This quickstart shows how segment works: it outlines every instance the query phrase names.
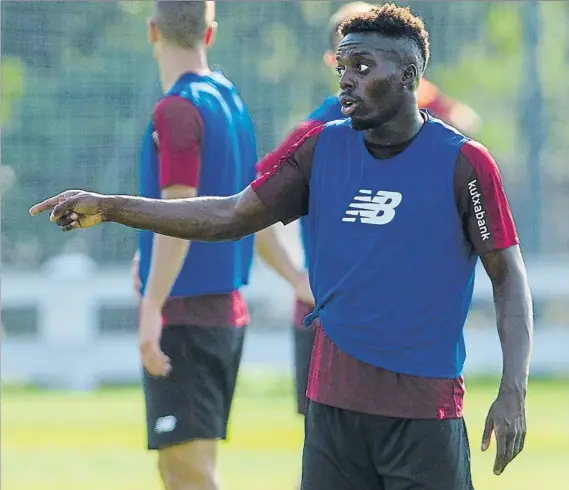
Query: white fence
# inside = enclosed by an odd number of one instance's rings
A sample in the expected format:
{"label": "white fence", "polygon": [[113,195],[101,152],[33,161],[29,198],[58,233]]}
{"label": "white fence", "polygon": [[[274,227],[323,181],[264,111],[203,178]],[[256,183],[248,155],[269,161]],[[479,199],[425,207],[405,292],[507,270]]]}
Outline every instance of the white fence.
{"label": "white fence", "polygon": [[[135,308],[135,300],[131,291],[129,271],[125,268],[97,268],[87,257],[67,255],[55,258],[39,271],[26,272],[4,269],[2,273],[2,311],[16,308],[33,309],[37,312],[37,334],[23,337],[5,332],[2,344],[2,380],[30,381],[53,387],[72,389],[90,389],[105,381],[137,382],[140,372],[135,329],[125,332],[101,332],[99,326],[100,307]],[[289,288],[259,263],[255,268],[252,284],[245,293],[254,313],[253,324],[248,336],[244,357],[244,368],[255,369],[260,363],[264,368],[289,369],[291,360],[290,329],[286,328],[289,324],[293,299]],[[532,366],[533,372],[544,374],[569,374],[569,319],[563,312],[557,324],[537,324]],[[528,263],[528,267],[534,300],[537,305],[554,302],[562,305],[569,311],[569,264],[557,262]],[[501,351],[493,319],[483,328],[467,328],[467,373],[499,375],[501,367]],[[491,287],[482,269],[477,278],[474,303],[488,308],[492,300]],[[260,328],[267,323],[280,324],[283,328]]]}

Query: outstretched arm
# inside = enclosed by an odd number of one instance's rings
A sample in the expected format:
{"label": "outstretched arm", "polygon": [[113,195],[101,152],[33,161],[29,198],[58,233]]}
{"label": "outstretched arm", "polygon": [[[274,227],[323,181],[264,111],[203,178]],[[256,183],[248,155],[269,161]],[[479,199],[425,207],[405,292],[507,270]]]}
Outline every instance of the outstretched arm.
{"label": "outstretched arm", "polygon": [[129,227],[148,230],[163,235],[192,240],[216,242],[236,240],[266,228],[276,222],[251,188],[247,188],[239,194],[228,197],[204,197],[172,200],[148,199],[126,196],[111,196],[105,199],[104,214],[105,220],[122,224]]}
{"label": "outstretched arm", "polygon": [[133,228],[147,230],[163,235],[190,240],[211,242],[236,240],[259,231],[279,221],[286,224],[308,213],[310,170],[320,127],[292,146],[288,155],[269,172],[258,179],[240,193],[229,197],[201,197],[186,199],[161,200],[129,196],[104,195],[75,190],[64,192],[33,206],[29,212],[33,216],[47,210],[52,210],[50,220],[54,221],[66,231],[94,226],[103,222],[114,222]]}
{"label": "outstretched arm", "polygon": [[130,196],[93,194],[82,191],[67,191],[34,206],[29,210],[32,216],[46,210],[52,209],[50,220],[58,223],[65,231],[93,226],[102,222],[115,222],[133,228],[151,231],[163,235],[190,240],[215,242],[236,240],[265,228],[276,222],[250,186],[239,194],[227,197],[201,197],[186,199],[161,200]]}

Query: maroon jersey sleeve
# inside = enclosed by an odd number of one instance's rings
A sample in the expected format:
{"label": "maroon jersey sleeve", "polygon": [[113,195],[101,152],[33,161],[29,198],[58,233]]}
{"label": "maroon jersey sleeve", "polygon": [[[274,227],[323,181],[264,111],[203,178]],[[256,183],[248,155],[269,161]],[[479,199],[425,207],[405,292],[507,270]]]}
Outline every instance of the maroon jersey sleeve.
{"label": "maroon jersey sleeve", "polygon": [[251,184],[253,190],[275,219],[285,224],[289,223],[308,213],[309,191],[310,176],[314,153],[319,134],[324,126],[320,126],[311,131],[290,147],[286,154],[280,160],[277,164]]}
{"label": "maroon jersey sleeve", "polygon": [[203,121],[197,108],[188,100],[178,96],[167,96],[156,105],[153,116],[153,121],[155,133],[155,141],[157,146],[159,159],[159,181],[161,189],[175,185],[182,185],[197,188],[198,184],[201,164],[201,149],[203,138]]}
{"label": "maroon jersey sleeve", "polygon": [[269,153],[261,160],[257,164],[256,169],[258,174],[261,175],[271,170],[271,168],[278,164],[281,159],[285,157],[292,145],[298,141],[309,132],[315,128],[324,124],[323,122],[310,120],[302,123],[295,127],[279,145],[279,146]]}
{"label": "maroon jersey sleeve", "polygon": [[457,161],[455,171],[455,194],[459,213],[461,217],[466,236],[478,255],[510,247],[519,243],[515,226],[498,168],[494,160],[486,148],[478,142],[469,141],[462,146]]}

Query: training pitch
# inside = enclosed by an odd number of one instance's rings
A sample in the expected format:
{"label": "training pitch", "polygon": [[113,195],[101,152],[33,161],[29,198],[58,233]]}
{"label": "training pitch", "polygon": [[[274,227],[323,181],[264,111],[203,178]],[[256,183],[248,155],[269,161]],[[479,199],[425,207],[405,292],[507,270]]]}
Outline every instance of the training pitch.
{"label": "training pitch", "polygon": [[[108,489],[159,490],[160,486],[155,469],[155,456],[145,450],[145,436],[143,402],[140,390],[136,388],[110,388],[86,394],[41,391],[4,387],[2,395],[2,459],[1,488],[8,490],[104,490]],[[222,445],[220,466],[223,488],[230,490],[294,490],[299,475],[302,440],[302,419],[294,414],[291,380],[281,376],[258,376],[248,373],[241,376],[233,411],[228,442]],[[565,490],[569,477],[569,384],[567,380],[531,381],[528,398],[528,435],[524,451],[499,478],[492,474],[495,445],[485,455],[480,452],[481,427],[498,386],[497,381],[470,380],[467,384],[466,413],[473,458],[474,485],[477,490]]]}

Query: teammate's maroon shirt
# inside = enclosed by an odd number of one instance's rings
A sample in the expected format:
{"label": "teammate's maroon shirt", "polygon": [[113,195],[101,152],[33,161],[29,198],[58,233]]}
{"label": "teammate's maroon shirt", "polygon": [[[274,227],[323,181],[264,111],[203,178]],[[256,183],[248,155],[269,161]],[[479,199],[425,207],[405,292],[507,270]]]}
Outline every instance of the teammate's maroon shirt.
{"label": "teammate's maroon shirt", "polygon": [[[372,366],[351,357],[336,346],[327,336],[321,327],[317,326],[316,338],[312,355],[307,394],[312,401],[348,410],[391,417],[431,419],[457,418],[463,415],[464,386],[462,377],[455,379],[427,378],[396,373]],[[457,211],[464,224],[464,234],[478,255],[519,244],[515,228],[498,169],[492,157],[482,145],[472,140],[463,145],[456,161],[454,185]],[[285,224],[307,213],[311,169],[314,152],[322,125],[312,131],[291,147],[287,155],[278,164],[252,184],[252,188],[274,217]],[[489,237],[481,237],[478,231],[478,220],[475,213],[484,210],[490,230]],[[373,148],[388,157],[405,150],[409,142],[396,148]],[[468,184],[474,181],[478,183],[474,193]]]}
{"label": "teammate's maroon shirt", "polygon": [[[190,101],[178,96],[166,96],[156,105],[153,116],[155,142],[158,148],[160,189],[177,185],[198,188],[201,164],[201,149],[203,138],[203,122],[198,110]],[[176,325],[217,326],[224,325],[240,327],[245,325],[250,321],[246,303],[238,290],[228,294],[205,295],[192,297],[168,298],[163,309],[164,325]]]}

